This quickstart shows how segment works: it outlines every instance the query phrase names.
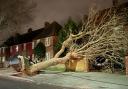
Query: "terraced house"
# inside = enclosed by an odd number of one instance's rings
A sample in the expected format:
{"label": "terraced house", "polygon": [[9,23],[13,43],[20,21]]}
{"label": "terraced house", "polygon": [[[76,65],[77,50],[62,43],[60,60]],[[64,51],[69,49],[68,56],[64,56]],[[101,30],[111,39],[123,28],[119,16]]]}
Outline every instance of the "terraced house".
{"label": "terraced house", "polygon": [[[52,22],[50,25],[47,21],[45,24],[45,27],[37,30],[32,31],[34,30],[30,29],[32,28],[28,29],[28,33],[23,34],[21,35],[18,33],[15,34],[15,36],[13,36],[7,39],[4,43],[0,48],[0,61],[1,65],[0,67],[6,67],[7,63],[6,63],[7,61],[12,59],[13,58],[18,55],[22,55],[24,54],[29,58],[32,60],[36,59],[35,58],[35,54],[34,49],[38,44],[39,43],[40,43],[44,44],[46,52],[45,51],[45,56],[44,60],[47,60],[53,57],[54,55],[54,51],[53,47],[57,40],[57,35],[56,37],[57,30],[58,32],[61,28],[61,24],[60,26],[57,22]],[[17,61],[12,61],[15,62]]]}

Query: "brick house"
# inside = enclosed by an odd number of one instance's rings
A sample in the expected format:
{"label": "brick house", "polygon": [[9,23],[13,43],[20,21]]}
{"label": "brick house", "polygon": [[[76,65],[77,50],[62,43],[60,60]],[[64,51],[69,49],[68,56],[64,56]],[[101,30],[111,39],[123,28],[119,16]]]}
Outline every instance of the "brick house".
{"label": "brick house", "polygon": [[14,55],[19,55],[25,53],[27,57],[33,60],[35,59],[34,49],[39,42],[42,42],[45,46],[46,47],[46,51],[45,55],[46,55],[44,59],[47,60],[53,57],[54,55],[54,51],[53,47],[57,40],[57,36],[56,36],[57,34],[56,33],[62,28],[61,25],[60,25],[56,22],[52,22],[51,24],[47,23],[45,23],[45,27],[34,31],[33,32],[31,28],[30,30],[29,28],[28,33],[27,33],[20,35],[21,34],[16,34],[16,35],[7,39],[4,43],[5,46],[0,47],[0,62],[2,66],[0,67],[4,67],[3,66],[2,64],[6,62],[5,60],[9,60],[10,58],[16,56]]}

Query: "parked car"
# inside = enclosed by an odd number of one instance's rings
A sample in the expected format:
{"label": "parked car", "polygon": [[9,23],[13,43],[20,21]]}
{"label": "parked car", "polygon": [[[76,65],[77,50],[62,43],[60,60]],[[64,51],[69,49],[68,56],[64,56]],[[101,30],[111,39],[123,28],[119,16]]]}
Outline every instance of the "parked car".
{"label": "parked car", "polygon": [[17,72],[20,72],[21,68],[21,63],[19,58],[17,56],[19,55],[16,55],[9,58],[9,65],[14,68]]}

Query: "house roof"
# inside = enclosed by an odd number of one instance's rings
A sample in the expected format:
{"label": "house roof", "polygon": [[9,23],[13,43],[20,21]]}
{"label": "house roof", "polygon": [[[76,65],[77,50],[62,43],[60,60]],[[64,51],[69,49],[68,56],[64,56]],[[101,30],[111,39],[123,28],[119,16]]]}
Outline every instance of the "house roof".
{"label": "house roof", "polygon": [[18,44],[30,42],[34,40],[47,37],[51,36],[55,36],[57,31],[61,29],[63,27],[56,22],[52,22],[51,24],[46,24],[48,25],[43,28],[42,28],[32,31],[31,32],[29,28],[29,32],[21,35],[19,34],[14,35],[16,36],[12,36],[5,41],[4,44],[5,45],[10,46]]}
{"label": "house roof", "polygon": [[36,37],[35,36],[33,40],[40,39],[38,38],[43,38],[51,36],[53,36],[57,35],[57,32],[63,27],[61,26],[56,22],[54,22],[48,26],[44,28],[43,29],[42,31],[44,32],[42,32],[38,35]]}

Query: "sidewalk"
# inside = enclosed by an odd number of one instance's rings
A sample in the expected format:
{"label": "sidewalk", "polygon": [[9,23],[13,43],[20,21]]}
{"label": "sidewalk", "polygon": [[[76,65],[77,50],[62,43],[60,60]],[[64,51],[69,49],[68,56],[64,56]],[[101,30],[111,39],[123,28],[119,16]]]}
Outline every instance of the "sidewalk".
{"label": "sidewalk", "polygon": [[19,81],[21,81],[25,82],[23,81],[28,82],[35,82],[32,80],[27,77],[17,77],[12,75],[14,75],[19,73],[20,72],[16,72],[13,68],[2,68],[4,69],[0,69],[0,77],[7,79],[15,80]]}
{"label": "sidewalk", "polygon": [[[40,74],[30,77],[22,78],[24,79],[34,82],[38,85],[45,84],[53,86],[53,85],[56,86],[67,87],[77,89],[128,89],[128,77],[124,76],[126,75],[111,74],[95,72],[81,73],[68,72],[46,71],[45,69],[45,72],[43,72]],[[0,75],[2,73],[2,74],[6,74],[4,71],[4,73],[1,72],[3,71],[0,71]],[[20,79],[21,79],[21,77],[15,77]],[[67,89],[69,88],[64,88]],[[8,74],[10,73],[6,73]]]}
{"label": "sidewalk", "polygon": [[17,73],[13,68],[1,68],[0,71],[0,75],[9,75]]}
{"label": "sidewalk", "polygon": [[29,78],[35,81],[36,83],[41,84],[49,84],[59,86],[69,87],[77,89],[128,89],[128,77],[127,77],[124,75],[112,74],[102,73],[96,72],[80,73],[67,72],[65,73],[50,73],[40,74]]}

